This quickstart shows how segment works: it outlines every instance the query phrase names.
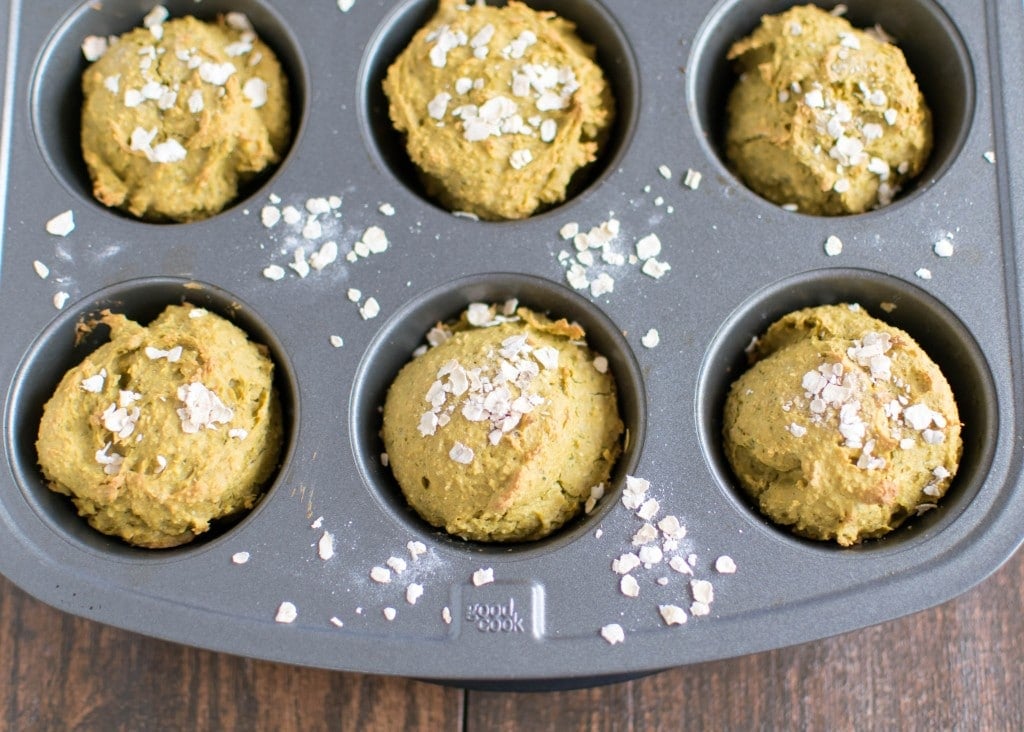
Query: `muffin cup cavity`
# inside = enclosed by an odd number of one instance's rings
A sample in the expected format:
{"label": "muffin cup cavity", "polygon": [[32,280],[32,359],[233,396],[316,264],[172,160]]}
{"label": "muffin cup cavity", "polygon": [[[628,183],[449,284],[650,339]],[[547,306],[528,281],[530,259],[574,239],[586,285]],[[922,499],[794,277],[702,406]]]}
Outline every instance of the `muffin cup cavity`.
{"label": "muffin cup cavity", "polygon": [[[883,211],[924,191],[942,176],[954,162],[970,130],[974,107],[975,86],[972,64],[961,36],[944,11],[932,0],[903,0],[896,2],[867,0],[850,4],[844,16],[855,28],[866,29],[879,25],[902,51],[932,114],[933,147],[925,167],[918,176],[907,183],[891,206],[881,207]],[[779,0],[760,0],[753,2],[722,0],[709,14],[695,36],[687,70],[686,102],[699,140],[710,158],[718,161],[721,173],[741,188],[747,187],[732,170],[725,155],[725,134],[727,122],[727,100],[737,78],[727,54],[731,45],[753,32],[764,15],[774,15],[804,3]],[[831,10],[837,3],[817,2],[824,9]]]}
{"label": "muffin cup cavity", "polygon": [[[577,171],[570,182],[564,202],[536,212],[535,216],[557,209],[593,188],[613,170],[628,148],[634,132],[639,108],[639,71],[633,54],[625,35],[612,14],[596,0],[529,0],[526,4],[534,10],[549,10],[575,24],[577,33],[584,42],[595,46],[597,63],[603,71],[615,99],[615,118],[607,140],[596,161]],[[444,208],[428,195],[418,170],[407,154],[403,135],[395,130],[389,117],[389,104],[382,87],[389,67],[408,45],[417,31],[431,20],[437,9],[437,0],[408,0],[394,9],[383,21],[368,43],[358,78],[358,112],[365,142],[375,164],[411,192],[433,207]],[[492,6],[503,6],[505,2],[488,2]]]}
{"label": "muffin cup cavity", "polygon": [[[10,388],[5,431],[13,473],[28,503],[51,529],[75,545],[113,559],[147,561],[193,553],[255,516],[284,472],[293,452],[298,418],[298,388],[294,373],[277,338],[252,309],[230,294],[208,284],[173,278],[148,278],[114,285],[87,297],[65,311],[45,329],[29,349],[18,368]],[[109,329],[104,325],[89,327],[106,309],[145,325],[150,322],[168,306],[185,302],[208,310],[239,326],[254,343],[265,345],[275,366],[274,384],[282,409],[282,443],[278,467],[263,487],[262,495],[254,509],[213,522],[210,530],[196,537],[192,542],[178,548],[159,550],[138,548],[95,530],[77,512],[69,497],[50,491],[39,467],[36,444],[43,408],[65,373],[108,340]]]}
{"label": "muffin cup cavity", "polygon": [[[555,283],[529,275],[497,273],[477,275],[455,280],[425,293],[398,310],[378,333],[366,351],[354,377],[349,417],[349,432],[358,469],[366,485],[386,513],[407,531],[426,543],[464,551],[504,555],[511,553],[518,555],[547,551],[566,545],[587,531],[613,504],[626,475],[634,470],[643,447],[646,421],[646,400],[640,369],[621,331],[595,305]],[[437,323],[456,319],[471,302],[501,303],[514,297],[521,305],[552,317],[578,322],[586,332],[587,344],[594,352],[607,358],[616,382],[620,416],[624,424],[623,451],[613,469],[609,487],[593,511],[577,517],[545,539],[517,544],[492,544],[464,541],[426,523],[407,503],[391,470],[382,464],[381,413],[389,387],[401,368],[412,359],[414,350],[425,343],[425,334]]]}
{"label": "muffin cup cavity", "polygon": [[[82,52],[82,43],[89,36],[118,36],[142,26],[144,16],[153,8],[124,0],[106,0],[102,3],[84,2],[68,14],[52,33],[35,63],[30,90],[30,121],[43,157],[53,173],[69,190],[91,205],[124,219],[146,223],[118,209],[105,206],[93,197],[92,184],[81,148],[82,74],[89,65]],[[209,0],[200,4],[186,0],[171,0],[163,3],[171,19],[191,15],[203,21],[211,21],[228,12],[242,12],[251,22],[258,37],[274,51],[289,82],[291,138],[279,161],[240,187],[237,196],[223,211],[230,210],[252,197],[286,165],[302,131],[308,104],[308,69],[298,41],[277,11],[261,0]]]}
{"label": "muffin cup cavity", "polygon": [[[807,272],[782,281],[754,294],[734,311],[715,336],[702,363],[696,399],[696,413],[702,451],[719,485],[733,504],[750,518],[751,522],[785,542],[828,553],[897,551],[917,547],[955,521],[980,490],[992,462],[998,424],[998,409],[992,376],[981,350],[964,325],[945,306],[919,288],[896,278],[867,270],[833,269]],[[730,386],[748,367],[745,349],[775,321],[786,314],[809,306],[856,302],[871,315],[910,334],[938,366],[952,388],[962,422],[963,453],[955,479],[936,509],[911,517],[888,535],[845,549],[832,542],[805,540],[765,518],[738,482],[726,458],[723,443],[723,409]]]}

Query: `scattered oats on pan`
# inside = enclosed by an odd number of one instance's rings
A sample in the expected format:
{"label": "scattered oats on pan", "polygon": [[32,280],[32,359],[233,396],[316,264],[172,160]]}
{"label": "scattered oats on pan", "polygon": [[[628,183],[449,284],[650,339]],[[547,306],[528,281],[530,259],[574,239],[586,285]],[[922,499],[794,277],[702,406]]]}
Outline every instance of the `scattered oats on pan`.
{"label": "scattered oats on pan", "polygon": [[334,535],[326,531],[325,531],[318,542],[318,554],[321,559],[326,561],[332,558],[335,554],[334,545]]}
{"label": "scattered oats on pan", "polygon": [[391,573],[389,569],[375,565],[370,572],[370,578],[374,581],[383,584],[391,583]]}
{"label": "scattered oats on pan", "polygon": [[666,625],[678,625],[685,624],[687,620],[687,616],[684,609],[676,605],[668,604],[664,605],[659,605],[659,612]]}
{"label": "scattered oats on pan", "polygon": [[718,557],[715,563],[715,570],[722,574],[734,574],[737,570],[737,566],[734,560],[727,555],[723,555]]}
{"label": "scattered oats on pan", "polygon": [[280,604],[275,617],[276,622],[285,624],[289,624],[295,621],[297,617],[297,611],[296,607],[292,602],[285,601]]}
{"label": "scattered oats on pan", "polygon": [[624,641],[625,635],[621,625],[616,623],[612,623],[601,627],[600,632],[601,636],[611,645],[615,645]]}
{"label": "scattered oats on pan", "polygon": [[75,229],[74,215],[72,210],[68,210],[50,219],[46,224],[46,231],[52,235],[62,237],[66,237]]}
{"label": "scattered oats on pan", "polygon": [[477,587],[492,583],[494,582],[494,573],[492,568],[482,568],[475,571],[472,576],[472,582]]}

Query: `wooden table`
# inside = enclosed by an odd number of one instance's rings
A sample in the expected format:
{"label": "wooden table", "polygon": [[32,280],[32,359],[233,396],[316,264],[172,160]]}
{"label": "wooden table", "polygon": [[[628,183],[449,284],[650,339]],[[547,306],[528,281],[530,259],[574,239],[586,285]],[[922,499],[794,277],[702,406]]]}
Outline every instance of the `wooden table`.
{"label": "wooden table", "polygon": [[784,729],[935,729],[1024,730],[1024,551],[971,592],[940,607],[876,627],[801,646],[730,660],[675,669],[634,681],[586,690],[527,694],[468,691],[401,679],[306,669],[197,650],[117,630],[48,608],[0,577],[0,729],[7,730],[293,730],[509,730]]}

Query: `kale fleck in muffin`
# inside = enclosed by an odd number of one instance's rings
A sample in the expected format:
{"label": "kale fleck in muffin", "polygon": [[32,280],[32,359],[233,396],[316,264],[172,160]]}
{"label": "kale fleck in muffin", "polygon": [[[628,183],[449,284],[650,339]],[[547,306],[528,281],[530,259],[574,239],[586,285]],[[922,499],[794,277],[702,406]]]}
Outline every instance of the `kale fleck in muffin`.
{"label": "kale fleck in muffin", "polygon": [[574,173],[595,160],[605,142],[614,117],[614,101],[601,68],[594,62],[595,50],[577,37],[574,25],[548,11],[536,11],[514,0],[503,7],[490,7],[481,3],[465,4],[460,0],[440,0],[438,12],[417,34],[389,69],[383,86],[394,128],[405,136],[407,152],[420,171],[428,192],[450,210],[470,213],[489,220],[526,218],[541,208],[563,201]]}
{"label": "kale fleck in muffin", "polygon": [[163,548],[185,544],[210,528],[210,522],[252,508],[277,465],[282,442],[282,413],[273,384],[273,364],[263,348],[249,341],[244,332],[226,320],[201,308],[172,305],[146,327],[117,314],[106,314],[100,322],[110,327],[110,339],[66,373],[44,409],[36,445],[40,465],[51,490],[70,496],[79,513],[96,529],[140,547]]}
{"label": "kale fleck in muffin", "polygon": [[962,450],[961,425],[952,390],[936,364],[907,333],[872,317],[855,304],[813,307],[788,314],[770,326],[753,347],[754,365],[731,386],[724,409],[724,450],[739,482],[767,517],[803,536],[850,546],[866,538],[882,536],[901,524],[908,516],[933,508],[946,492],[957,471]]}
{"label": "kale fleck in muffin", "polygon": [[240,186],[281,159],[291,137],[287,80],[273,52],[256,35],[244,14],[230,13],[211,24],[189,17],[168,20],[160,7],[145,18],[145,26],[122,35],[107,47],[107,40],[90,37],[82,47],[92,64],[83,73],[81,149],[92,180],[94,196],[102,203],[144,220],[182,222],[203,219],[219,212],[237,197]]}
{"label": "kale fleck in muffin", "polygon": [[503,308],[474,303],[453,327],[436,327],[428,336],[431,347],[402,368],[389,389],[384,408],[382,435],[391,468],[409,504],[428,522],[464,539],[491,542],[527,541],[545,537],[579,513],[591,499],[600,498],[621,449],[622,422],[619,417],[615,384],[606,360],[586,347],[583,329],[564,320],[553,320],[512,303]]}

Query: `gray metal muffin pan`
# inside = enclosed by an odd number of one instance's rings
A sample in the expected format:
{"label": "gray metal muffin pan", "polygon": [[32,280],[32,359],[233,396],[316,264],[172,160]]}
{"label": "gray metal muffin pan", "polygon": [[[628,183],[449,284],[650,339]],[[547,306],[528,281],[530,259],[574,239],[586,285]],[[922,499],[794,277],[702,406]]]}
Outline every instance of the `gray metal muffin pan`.
{"label": "gray metal muffin pan", "polygon": [[[1008,130],[1024,113],[1020,56],[1024,11],[1018,1],[850,0],[848,16],[859,27],[878,23],[898,38],[935,114],[935,151],[924,175],[890,207],[858,216],[823,218],[785,212],[745,189],[719,155],[724,101],[731,78],[724,50],[754,27],[759,15],[789,6],[777,1],[572,0],[537,2],[577,22],[614,85],[620,115],[608,151],[568,203],[523,222],[486,223],[453,216],[426,199],[388,121],[379,84],[387,64],[433,11],[433,2],[359,0],[344,14],[331,3],[297,5],[259,0],[167,2],[172,15],[242,10],[279,54],[292,80],[295,138],[287,159],[229,210],[204,222],[180,225],[141,224],[94,203],[76,142],[82,38],[136,27],[154,3],[112,0],[99,4],[12,0],[0,6],[6,44],[0,154],[2,374],[6,471],[0,485],[0,572],[54,607],[126,629],[206,648],[309,666],[507,687],[587,683],[804,642],[902,616],[950,599],[994,572],[1020,545],[1024,522],[1020,220],[1024,142]],[[468,301],[510,298],[581,321],[614,370],[631,439],[608,494],[594,512],[546,541],[490,548],[448,538],[411,516],[380,456],[378,408],[391,378],[436,320],[454,316]],[[42,405],[63,373],[103,338],[99,332],[76,344],[76,324],[105,306],[145,319],[182,298],[231,317],[273,352],[286,413],[287,443],[279,473],[255,511],[190,546],[170,551],[137,550],[91,531],[64,498],[45,490],[33,447]],[[913,334],[946,372],[961,406],[965,444],[961,472],[941,505],[885,538],[846,550],[796,539],[763,520],[740,495],[719,448],[719,409],[749,340],[778,316],[802,305],[853,300]],[[618,501],[626,473],[649,480],[663,516],[673,513],[689,528],[680,552],[695,555],[694,576],[714,582],[711,614],[670,628],[661,621],[658,604],[690,605],[689,578],[662,565],[636,571],[640,597],[626,598],[611,567],[642,522]],[[644,234],[657,233],[672,271],[656,281],[634,265],[607,268],[615,291],[596,297],[570,289],[558,252],[575,250],[558,232],[569,221],[589,230],[611,214],[622,223],[615,248],[627,254]],[[299,277],[286,266],[296,245],[312,245],[284,223],[267,230],[259,216],[272,195],[300,208],[309,197],[341,196],[341,208],[321,216],[325,234],[346,253],[370,225],[384,229],[388,251]],[[409,568],[385,586],[368,575],[392,556],[404,557]],[[366,320],[346,294],[351,287],[381,303],[380,316]],[[64,239],[46,233],[46,221],[70,208],[76,228]],[[610,646],[598,632],[609,622],[622,625],[626,641]],[[335,557],[321,560],[316,546],[325,529],[335,536]],[[281,602],[293,602],[299,615],[290,625],[274,621]],[[956,253],[939,259],[932,244],[951,233]],[[713,570],[718,556],[731,555],[739,570],[727,576]],[[822,244],[832,234],[846,245],[839,256],[827,257]],[[285,267],[286,278],[272,282],[261,273],[271,263]],[[471,578],[478,569],[492,568],[495,582],[477,586]],[[413,563],[405,545],[421,541],[428,553]],[[410,581],[425,589],[414,606],[404,596]],[[696,190],[682,184],[689,168],[703,174]],[[661,343],[650,349],[640,340],[653,327]],[[36,259],[50,267],[46,280],[32,270]],[[69,294],[62,310],[51,303],[58,290]]]}

